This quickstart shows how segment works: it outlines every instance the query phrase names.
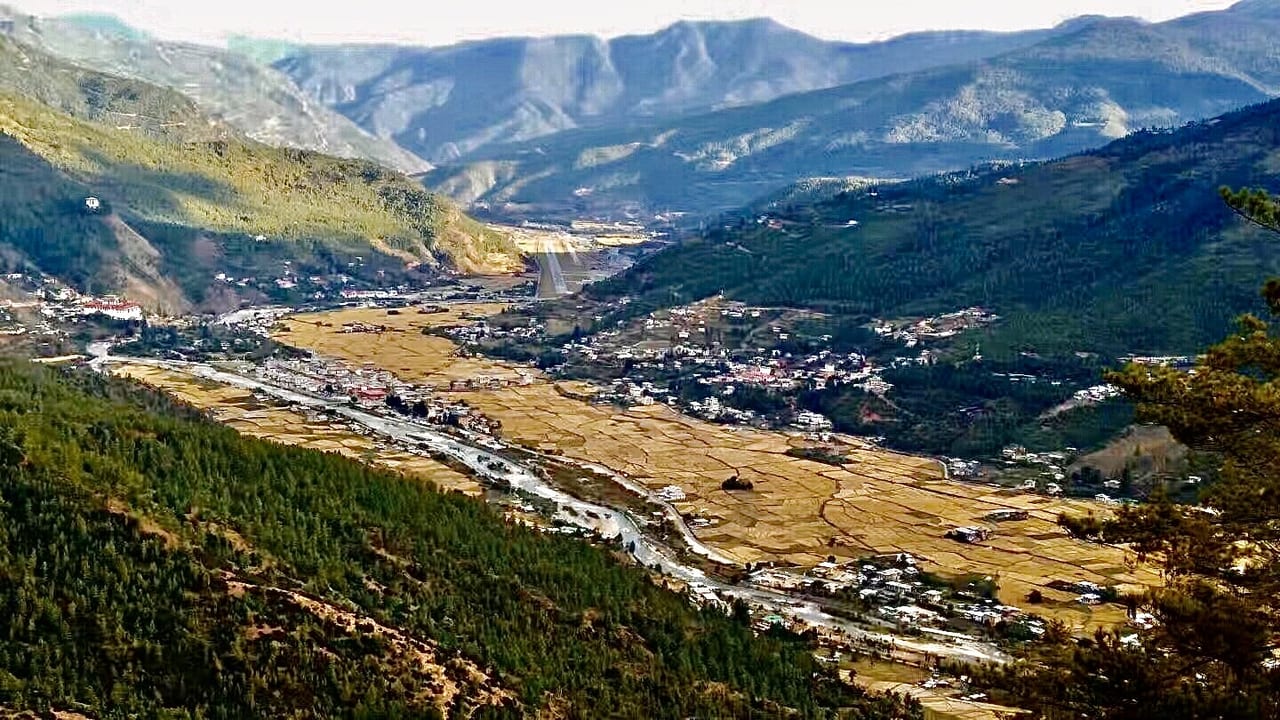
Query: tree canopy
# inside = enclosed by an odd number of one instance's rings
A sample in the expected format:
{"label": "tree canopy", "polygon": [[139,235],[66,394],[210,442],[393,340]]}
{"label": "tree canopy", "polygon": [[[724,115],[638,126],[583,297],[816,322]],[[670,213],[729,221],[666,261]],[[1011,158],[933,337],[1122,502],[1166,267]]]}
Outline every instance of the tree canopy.
{"label": "tree canopy", "polygon": [[698,607],[608,551],[577,539],[545,535],[506,522],[481,501],[438,491],[420,479],[379,471],[342,457],[250,439],[158,394],[87,372],[59,372],[0,360],[0,618],[0,712],[68,710],[95,717],[237,718],[436,717],[684,718],[688,717],[915,718],[912,704],[860,692],[818,663],[807,640],[783,631],[756,636],[741,617]]}
{"label": "tree canopy", "polygon": [[[1023,663],[985,674],[981,681],[1008,694],[1012,700],[1048,718],[1105,718],[1111,720],[1158,718],[1280,718],[1280,334],[1268,320],[1245,314],[1236,331],[1207,350],[1191,372],[1136,364],[1108,376],[1136,403],[1140,420],[1167,426],[1180,442],[1215,459],[1216,474],[1207,479],[1196,505],[1178,505],[1165,498],[1122,509],[1113,520],[1087,524],[1088,533],[1108,542],[1130,543],[1144,559],[1162,567],[1165,585],[1129,599],[1135,618],[1155,623],[1148,632],[1119,629],[1097,632],[1092,639],[1074,642],[1064,638]],[[1259,190],[1222,191],[1227,204],[1261,226],[1280,233],[1280,201]],[[1280,280],[1271,279],[1261,292],[1273,316],[1280,316]]]}

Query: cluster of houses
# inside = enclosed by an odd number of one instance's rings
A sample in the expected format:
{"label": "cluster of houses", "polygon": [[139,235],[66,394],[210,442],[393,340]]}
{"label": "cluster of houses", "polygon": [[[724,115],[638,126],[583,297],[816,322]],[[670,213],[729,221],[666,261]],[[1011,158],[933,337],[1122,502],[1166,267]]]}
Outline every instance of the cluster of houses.
{"label": "cluster of houses", "polygon": [[700,383],[720,387],[730,395],[736,385],[747,385],[776,391],[819,390],[837,386],[853,386],[881,396],[893,387],[879,375],[885,368],[874,365],[865,357],[856,353],[838,353],[828,350],[798,357],[775,350],[765,355],[755,356],[745,360],[731,360],[721,363],[715,369],[720,372],[699,379]]}
{"label": "cluster of houses", "polygon": [[1082,389],[1077,391],[1073,394],[1072,399],[1077,405],[1095,405],[1116,397],[1120,396],[1122,391],[1118,386],[1107,384],[1102,384]]}
{"label": "cluster of houses", "polygon": [[758,415],[754,411],[740,409],[722,404],[718,398],[713,396],[702,400],[693,400],[686,403],[686,409],[690,414],[710,421],[738,424],[751,424],[758,420]]}
{"label": "cluster of houses", "polygon": [[6,283],[19,289],[28,291],[32,294],[42,316],[50,321],[63,322],[75,322],[96,317],[124,321],[140,322],[147,316],[141,304],[113,295],[97,296],[82,293],[51,277],[38,277],[20,273],[10,273],[5,276]]}
{"label": "cluster of houses", "polygon": [[972,307],[958,311],[913,321],[894,321],[876,320],[873,329],[877,335],[899,341],[909,347],[915,347],[924,339],[939,340],[957,336],[966,330],[991,324],[999,320],[999,316],[979,307]]}
{"label": "cluster of houses", "polygon": [[1067,448],[1063,451],[1056,451],[1044,453],[1029,452],[1025,447],[1016,445],[1003,448],[1001,454],[1005,465],[1021,465],[1041,468],[1039,473],[1040,480],[1028,479],[1017,489],[1034,492],[1042,488],[1048,495],[1058,496],[1063,494],[1062,484],[1066,479],[1065,467],[1071,454],[1077,452],[1077,448]]}
{"label": "cluster of houses", "polygon": [[450,425],[474,432],[494,434],[500,430],[500,424],[461,402],[441,397],[431,388],[405,383],[390,373],[369,363],[356,367],[337,361],[312,357],[305,359],[270,359],[256,366],[255,371],[258,377],[273,384],[320,396],[346,398],[353,403],[369,409],[385,409],[411,415],[435,424]]}
{"label": "cluster of houses", "polygon": [[830,561],[821,563],[802,575],[788,570],[769,568],[758,569],[748,577],[753,584],[785,591],[816,591],[835,596],[843,594],[855,596],[878,615],[903,626],[919,628],[936,628],[946,625],[949,618],[959,617],[981,626],[993,627],[1001,623],[1021,623],[1036,635],[1044,633],[1044,622],[1018,608],[1003,605],[976,592],[932,585],[924,581],[917,559],[906,553],[841,563]]}
{"label": "cluster of houses", "polygon": [[1141,365],[1182,368],[1187,368],[1193,366],[1199,358],[1195,356],[1137,356],[1132,355],[1121,358],[1121,359],[1128,362]]}
{"label": "cluster of houses", "polygon": [[[653,312],[635,324],[605,329],[560,345],[561,368],[605,364],[623,367],[625,375],[596,397],[597,401],[633,405],[669,404],[695,416],[726,423],[760,424],[775,420],[738,407],[731,396],[742,387],[784,393],[848,386],[884,397],[893,387],[883,376],[885,369],[860,353],[818,349],[803,353],[787,351],[793,340],[786,311],[715,299]],[[998,317],[978,307],[906,324],[902,334],[893,323],[879,323],[877,331],[907,340],[948,337],[967,329],[996,321]],[[546,325],[534,319],[527,326],[497,327],[481,322],[444,331],[465,348],[491,340],[538,341],[546,339]],[[695,394],[695,399],[680,399],[672,393],[669,383],[652,381],[673,376],[705,386],[707,391]],[[821,431],[831,427],[827,418],[804,412],[793,422],[803,429]],[[910,364],[931,364],[937,360],[934,351],[923,348],[917,357],[895,357],[892,367]],[[630,301],[625,297],[613,302],[594,317],[598,324],[605,319],[604,312],[624,308]],[[802,339],[805,346],[832,341],[831,335]],[[729,349],[754,334],[756,348]]]}
{"label": "cluster of houses", "polygon": [[273,384],[316,395],[348,397],[359,404],[370,407],[382,405],[392,393],[410,389],[409,385],[398,380],[392,374],[369,363],[359,367],[317,357],[305,359],[289,359],[271,358],[256,367],[256,373],[262,379]]}
{"label": "cluster of houses", "polygon": [[[539,321],[531,321],[530,325],[508,328],[494,326],[481,319],[468,324],[443,329],[442,332],[455,342],[464,347],[475,345],[484,341],[492,339],[507,339],[521,341],[535,341],[543,337],[546,331],[545,324]],[[418,312],[431,312],[431,309],[424,308]]]}
{"label": "cluster of houses", "polygon": [[968,460],[956,457],[943,458],[942,461],[947,471],[948,477],[956,479],[970,479],[977,478],[981,472],[981,462],[973,460]]}

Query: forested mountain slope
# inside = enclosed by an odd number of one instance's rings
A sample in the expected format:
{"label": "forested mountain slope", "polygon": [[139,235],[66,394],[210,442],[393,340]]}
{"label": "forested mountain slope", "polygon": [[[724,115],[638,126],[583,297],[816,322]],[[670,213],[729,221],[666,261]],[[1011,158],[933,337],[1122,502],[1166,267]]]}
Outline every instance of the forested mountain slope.
{"label": "forested mountain slope", "polygon": [[424,161],[394,143],[379,139],[299,91],[286,76],[239,54],[209,46],[161,41],[109,17],[89,16],[43,19],[24,16],[0,5],[0,16],[16,17],[14,39],[88,68],[168,87],[193,99],[204,114],[215,116],[252,138],[268,144],[314,150],[337,156],[367,158],[410,173],[428,167]]}
{"label": "forested mountain slope", "polygon": [[[366,161],[343,160],[304,151],[277,149],[243,139],[203,118],[187,100],[160,88],[77,69],[42,67],[37,52],[0,40],[0,53],[16,62],[0,72],[0,257],[10,270],[37,268],[94,291],[124,291],[158,309],[177,310],[205,303],[216,273],[231,269],[249,274],[265,268],[277,272],[284,261],[298,262],[297,271],[332,272],[359,254],[384,267],[403,269],[408,262],[447,263],[469,270],[520,268],[518,253],[506,238],[482,228],[446,200],[430,194],[400,174]],[[23,95],[29,94],[100,122],[73,118]],[[101,213],[86,213],[83,201],[91,195],[106,203]],[[14,72],[20,60],[42,69]]]}
{"label": "forested mountain slope", "polygon": [[1056,32],[1045,30],[1020,33],[952,32],[920,33],[877,43],[859,44],[823,41],[764,19],[729,22],[680,22],[653,34],[604,39],[587,36],[491,39],[438,48],[385,45],[295,46],[274,64],[312,97],[337,110],[380,137],[390,138],[433,162],[451,162],[492,144],[530,139],[578,127],[630,125],[637,118],[666,116],[769,101],[784,94],[818,89],[890,74],[987,57],[1033,43]]}
{"label": "forested mountain slope", "polygon": [[154,137],[193,140],[210,140],[224,138],[234,134],[228,127],[203,115],[191,100],[176,91],[140,81],[105,74],[63,61],[0,34],[0,90],[37,101],[72,116]]}
{"label": "forested mountain slope", "polygon": [[1175,131],[1138,133],[1101,149],[1047,163],[992,168],[849,192],[823,203],[776,208],[780,230],[747,218],[661,253],[620,276],[587,290],[592,297],[635,296],[630,313],[719,293],[756,303],[812,307],[858,317],[894,317],[943,312],[980,304],[1006,318],[982,342],[986,352],[1019,350],[1046,353],[1099,352],[1104,354],[1190,352],[1222,333],[1237,313],[1258,309],[1257,278],[1280,270],[1280,250],[1271,237],[1239,219],[1217,198],[1219,185],[1276,188],[1280,138],[1280,102],[1270,102]]}
{"label": "forested mountain slope", "polygon": [[511,203],[547,209],[604,212],[625,205],[644,211],[673,210],[706,212],[730,209],[801,178],[815,176],[869,176],[894,179],[959,169],[987,161],[1050,158],[1095,147],[1143,128],[1172,127],[1275,97],[1280,90],[1280,13],[1263,1],[1155,25],[1131,19],[1092,19],[1070,24],[1028,46],[968,62],[916,70],[819,91],[789,95],[767,103],[669,119],[655,119],[623,127],[588,128],[480,151],[464,161],[431,172],[427,184],[465,202]]}
{"label": "forested mountain slope", "polygon": [[714,612],[702,612],[607,553],[578,540],[548,536],[505,523],[478,500],[440,493],[419,480],[374,470],[338,456],[247,439],[157,395],[91,375],[68,375],[0,362],[0,606],[8,628],[0,639],[0,707],[7,711],[73,711],[93,717],[553,717],[572,718],[809,717],[892,718],[917,716],[892,701],[867,696],[835,679],[799,638],[778,632],[755,638],[745,622]]}

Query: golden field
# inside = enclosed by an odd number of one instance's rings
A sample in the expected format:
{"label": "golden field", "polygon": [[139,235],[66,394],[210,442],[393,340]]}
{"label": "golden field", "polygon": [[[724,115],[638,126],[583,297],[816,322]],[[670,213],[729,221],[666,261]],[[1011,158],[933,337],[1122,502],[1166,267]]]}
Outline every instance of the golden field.
{"label": "golden field", "polygon": [[[707,518],[712,524],[696,531],[699,539],[741,562],[775,560],[808,567],[831,556],[843,561],[875,554],[906,552],[924,560],[931,571],[953,577],[972,574],[997,578],[1002,602],[1024,606],[1029,591],[1039,588],[1047,602],[1033,610],[1080,627],[1123,621],[1125,612],[1115,605],[1087,607],[1073,603],[1074,595],[1046,587],[1054,579],[1133,587],[1158,584],[1159,576],[1122,549],[1081,542],[1068,537],[1055,523],[1059,513],[1101,512],[1095,504],[1014,492],[990,486],[946,480],[937,461],[879,449],[853,438],[841,438],[850,463],[839,467],[787,456],[786,450],[807,444],[802,435],[718,425],[689,417],[661,405],[625,409],[573,399],[590,393],[582,383],[555,383],[526,367],[519,370],[534,383],[451,394],[501,422],[503,439],[572,460],[600,464],[652,488],[681,485],[688,498],[676,506],[683,512]],[[355,363],[373,363],[409,381],[447,387],[451,380],[484,377],[518,379],[514,366],[480,358],[453,358],[456,347],[447,339],[421,334],[424,327],[453,325],[503,309],[496,305],[454,306],[448,313],[420,314],[409,308],[394,316],[379,308],[350,309],[286,319],[277,340]],[[984,516],[1001,509],[1027,510],[1029,520],[1003,523],[991,540],[968,546],[942,537],[950,527],[983,523]],[[390,330],[378,334],[340,332],[342,325],[353,321],[385,326]],[[720,484],[734,473],[755,485],[753,492],[726,492]]]}

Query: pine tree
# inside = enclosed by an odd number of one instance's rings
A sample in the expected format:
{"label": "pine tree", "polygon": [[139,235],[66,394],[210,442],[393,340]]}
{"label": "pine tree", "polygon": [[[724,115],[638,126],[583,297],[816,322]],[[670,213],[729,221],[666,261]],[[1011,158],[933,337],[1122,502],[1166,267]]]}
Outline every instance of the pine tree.
{"label": "pine tree", "polygon": [[[1124,628],[1098,632],[1091,640],[1050,645],[1030,660],[982,674],[981,683],[1009,694],[1010,700],[1047,718],[1099,718],[1110,720],[1185,718],[1280,718],[1280,333],[1258,316],[1242,316],[1238,330],[1206,352],[1192,372],[1134,364],[1109,376],[1137,405],[1140,420],[1167,426],[1177,440],[1214,460],[1216,479],[1205,487],[1196,505],[1177,505],[1157,494],[1149,503],[1122,509],[1114,519],[1096,526],[1094,532],[1107,542],[1130,543],[1143,559],[1161,566],[1166,585],[1129,600],[1134,611],[1149,613],[1155,628],[1140,634]],[[1223,190],[1223,197],[1232,208],[1255,223],[1280,233],[1280,200],[1258,190]],[[1280,279],[1271,279],[1262,291],[1272,316],[1280,316]]]}

